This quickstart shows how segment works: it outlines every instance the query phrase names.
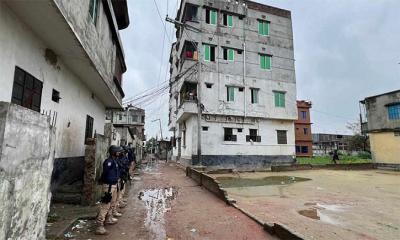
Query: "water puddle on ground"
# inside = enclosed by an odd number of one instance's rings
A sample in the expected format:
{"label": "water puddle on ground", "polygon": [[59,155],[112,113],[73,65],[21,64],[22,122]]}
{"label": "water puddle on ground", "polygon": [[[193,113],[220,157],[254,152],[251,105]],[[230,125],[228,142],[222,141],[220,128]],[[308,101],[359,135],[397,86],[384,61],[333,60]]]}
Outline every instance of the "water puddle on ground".
{"label": "water puddle on ground", "polygon": [[229,177],[217,177],[216,180],[218,180],[223,188],[228,188],[249,187],[263,186],[272,185],[283,185],[292,184],[298,182],[308,181],[312,179],[290,176],[267,176],[269,177],[259,178],[251,178]]}
{"label": "water puddle on ground", "polygon": [[143,191],[139,193],[139,199],[144,201],[145,206],[147,213],[145,221],[145,225],[148,230],[152,233],[154,240],[166,240],[165,221],[164,214],[170,210],[172,200],[176,198],[177,192],[176,188],[172,187],[168,187],[166,188],[162,188],[148,189]]}
{"label": "water puddle on ground", "polygon": [[309,203],[307,203],[303,204],[306,206],[311,206],[311,208],[298,211],[299,214],[306,217],[326,223],[334,225],[340,225],[340,223],[327,214],[332,213],[337,213],[344,212],[344,206],[332,204]]}

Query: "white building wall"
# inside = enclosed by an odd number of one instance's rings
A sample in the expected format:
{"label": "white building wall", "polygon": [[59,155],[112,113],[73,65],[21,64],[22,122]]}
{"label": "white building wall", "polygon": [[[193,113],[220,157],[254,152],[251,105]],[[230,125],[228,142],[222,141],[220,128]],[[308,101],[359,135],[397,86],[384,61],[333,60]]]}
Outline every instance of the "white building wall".
{"label": "white building wall", "polygon": [[[94,118],[94,122],[93,133],[98,133],[103,134],[104,130],[105,114],[105,106],[97,99],[92,97],[92,93],[84,83],[84,79],[80,79],[63,64],[63,60],[59,58],[58,67],[54,67],[46,62],[44,54],[47,47],[34,32],[31,31],[27,25],[20,21],[16,15],[3,3],[0,3],[0,86],[0,101],[10,102],[11,98],[13,85],[15,66],[18,66],[39,80],[43,82],[41,110],[48,111],[56,111],[58,114],[56,128],[56,158],[84,156],[84,140],[86,121],[86,114]],[[59,103],[52,102],[51,97],[53,88],[60,92],[61,99]]]}

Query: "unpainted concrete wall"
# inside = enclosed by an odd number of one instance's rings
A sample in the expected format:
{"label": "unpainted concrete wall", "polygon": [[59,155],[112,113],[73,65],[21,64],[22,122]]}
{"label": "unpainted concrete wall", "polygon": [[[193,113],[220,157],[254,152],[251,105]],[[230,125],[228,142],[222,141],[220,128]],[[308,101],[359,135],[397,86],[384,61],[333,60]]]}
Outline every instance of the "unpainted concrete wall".
{"label": "unpainted concrete wall", "polygon": [[51,195],[50,190],[50,182],[53,166],[55,147],[55,131],[51,127],[48,118],[38,113],[16,105],[3,102],[0,102],[0,213],[0,239],[45,239],[45,228],[50,202]]}

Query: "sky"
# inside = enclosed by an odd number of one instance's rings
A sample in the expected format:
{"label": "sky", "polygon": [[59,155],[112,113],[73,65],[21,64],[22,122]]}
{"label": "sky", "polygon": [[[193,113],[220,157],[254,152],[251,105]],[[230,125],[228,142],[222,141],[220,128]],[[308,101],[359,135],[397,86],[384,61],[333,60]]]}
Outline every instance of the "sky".
{"label": "sky", "polygon": [[[302,100],[310,100],[313,104],[311,115],[313,132],[350,134],[346,127],[347,122],[359,121],[359,101],[369,96],[400,89],[400,0],[377,0],[373,1],[363,0],[255,0],[258,2],[292,11],[292,20],[294,35],[294,48],[297,88],[297,99]],[[176,15],[176,10],[179,5],[178,0],[129,0],[128,4],[130,17],[130,26],[121,32],[128,71],[124,75],[123,89],[127,98],[136,96],[144,91],[162,85],[169,77],[169,56],[171,45],[175,40],[174,26],[164,20],[167,12],[173,19]],[[161,119],[163,137],[172,135],[168,130],[168,89],[155,98],[145,106],[146,116],[145,134],[149,137],[160,136],[159,122],[152,120]],[[157,6],[162,18],[158,15]]]}

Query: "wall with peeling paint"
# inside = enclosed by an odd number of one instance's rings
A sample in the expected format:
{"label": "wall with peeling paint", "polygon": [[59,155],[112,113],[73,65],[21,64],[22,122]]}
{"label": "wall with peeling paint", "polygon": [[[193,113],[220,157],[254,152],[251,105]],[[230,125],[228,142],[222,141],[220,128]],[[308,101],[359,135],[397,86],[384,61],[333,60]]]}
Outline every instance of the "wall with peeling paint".
{"label": "wall with peeling paint", "polygon": [[48,118],[38,113],[14,104],[0,102],[0,213],[0,239],[45,239],[45,227],[51,198],[50,189],[50,180],[53,167],[55,144],[55,129],[51,127]]}

